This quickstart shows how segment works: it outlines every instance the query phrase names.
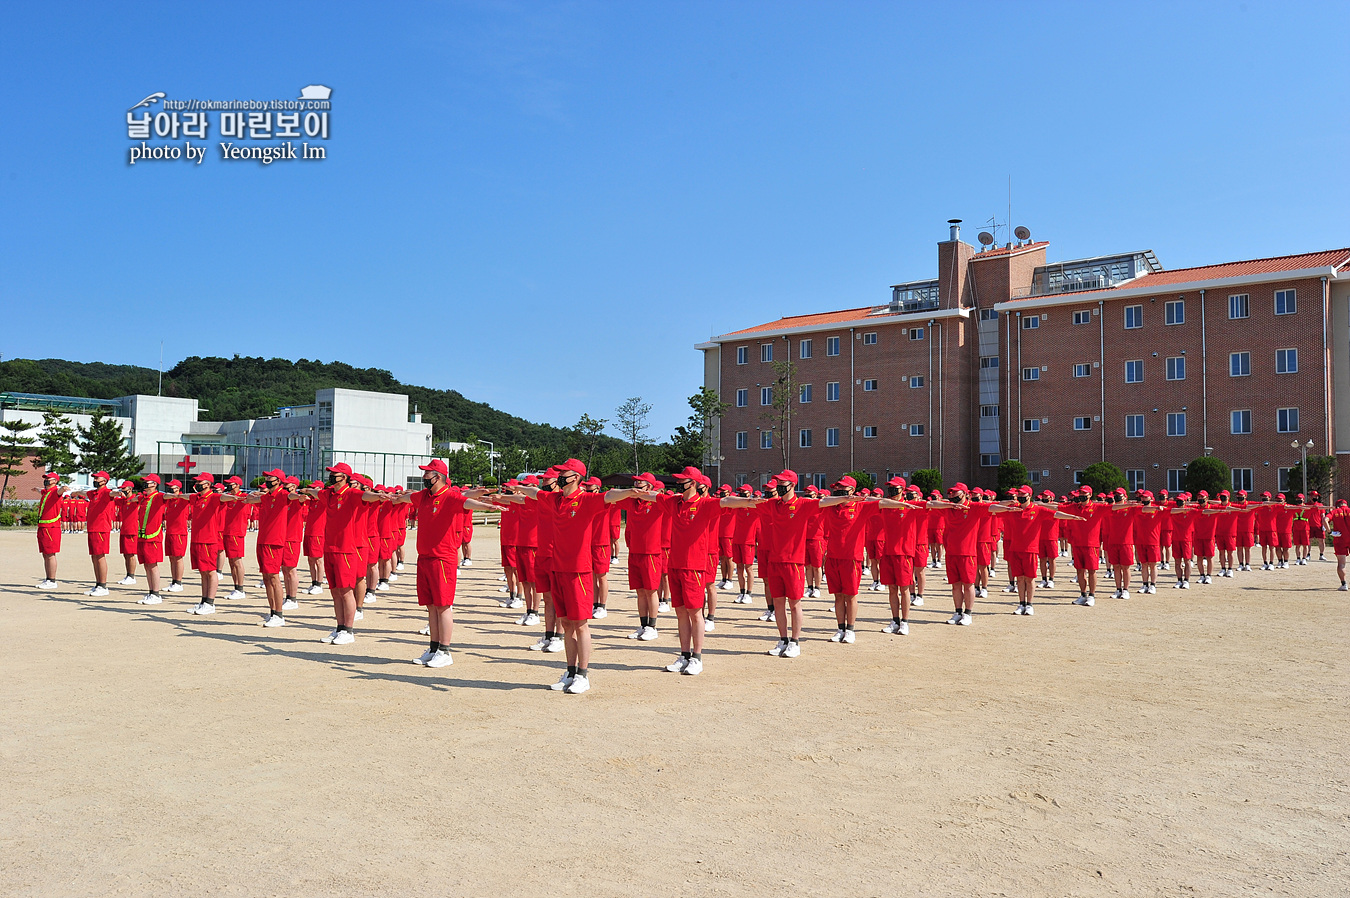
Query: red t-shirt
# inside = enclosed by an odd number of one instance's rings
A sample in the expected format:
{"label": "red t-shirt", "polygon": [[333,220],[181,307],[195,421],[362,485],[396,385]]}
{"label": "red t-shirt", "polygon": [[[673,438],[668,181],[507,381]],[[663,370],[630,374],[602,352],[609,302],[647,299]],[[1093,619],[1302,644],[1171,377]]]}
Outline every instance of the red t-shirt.
{"label": "red t-shirt", "polygon": [[626,542],[631,554],[659,555],[663,549],[662,534],[664,525],[665,507],[661,502],[646,501],[634,498],[625,498],[616,503],[626,514]]}
{"label": "red t-shirt", "polygon": [[943,508],[944,525],[943,544],[948,554],[955,556],[975,556],[981,523],[992,516],[988,505],[972,503],[958,508]]}
{"label": "red t-shirt", "polygon": [[541,527],[546,519],[550,522],[552,534],[552,570],[557,572],[578,573],[591,571],[591,525],[593,518],[608,511],[604,495],[578,490],[569,495],[558,492],[537,493]]}
{"label": "red t-shirt", "polygon": [[1200,511],[1196,517],[1193,532],[1193,538],[1197,541],[1206,541],[1214,539],[1217,525],[1220,515]]}
{"label": "red t-shirt", "polygon": [[313,503],[302,497],[289,500],[287,515],[287,528],[286,532],[287,542],[300,543],[303,537],[309,508]]}
{"label": "red t-shirt", "polygon": [[753,545],[756,541],[759,530],[760,519],[757,508],[734,508],[728,510],[732,513],[733,523],[732,539],[734,544],[747,545]]}
{"label": "red t-shirt", "polygon": [[129,535],[137,532],[139,503],[138,498],[134,495],[116,499],[116,507],[121,531]]}
{"label": "red t-shirt", "polygon": [[258,544],[280,546],[286,542],[290,500],[285,488],[279,487],[262,495],[258,504],[258,519],[259,523],[257,540]]}
{"label": "red t-shirt", "polygon": [[176,496],[166,495],[165,528],[169,535],[187,535],[191,511],[191,497],[184,495]]}
{"label": "red t-shirt", "polygon": [[1199,509],[1192,507],[1183,506],[1170,512],[1173,523],[1173,532],[1172,539],[1174,543],[1185,543],[1192,540],[1196,518],[1199,516]]}
{"label": "red t-shirt", "polygon": [[1161,533],[1163,521],[1170,514],[1165,509],[1155,510],[1154,505],[1134,509],[1133,537],[1135,546],[1156,548],[1161,546]]}
{"label": "red t-shirt", "polygon": [[499,530],[499,540],[502,545],[509,546],[518,545],[517,541],[519,506],[511,504],[501,508]]}
{"label": "red t-shirt", "polygon": [[324,538],[326,531],[327,503],[321,495],[319,499],[310,499],[303,503],[306,509],[305,524],[305,535]]}
{"label": "red t-shirt", "polygon": [[356,554],[359,543],[365,540],[364,522],[360,517],[363,504],[363,491],[345,483],[340,489],[332,486],[325,488],[316,500],[316,504],[323,504],[325,551],[338,554]]}
{"label": "red t-shirt", "polygon": [[446,560],[455,560],[462,540],[460,516],[465,510],[464,497],[458,490],[443,484],[439,491],[433,492],[425,489],[413,492],[410,499],[417,507],[418,523],[416,544],[418,556]]}
{"label": "red t-shirt", "polygon": [[1107,515],[1111,513],[1109,506],[1096,502],[1086,502],[1081,504],[1071,504],[1066,510],[1086,519],[1082,521],[1067,521],[1068,538],[1071,544],[1081,549],[1095,549],[1101,545],[1101,530]]}
{"label": "red t-shirt", "polygon": [[219,494],[208,492],[204,495],[194,495],[190,500],[192,520],[192,542],[201,545],[218,544],[222,542],[220,529],[223,521],[223,506]]}
{"label": "red t-shirt", "polygon": [[165,508],[165,500],[163,495],[157,491],[150,494],[144,494],[139,498],[137,515],[138,529],[138,537],[152,539],[158,537],[163,531]]}
{"label": "red t-shirt", "polygon": [[87,523],[87,530],[94,532],[109,532],[112,528],[112,523],[116,509],[116,501],[113,497],[108,487],[104,486],[92,492],[91,497],[88,502]]}
{"label": "red t-shirt", "polygon": [[1053,519],[1054,510],[1045,506],[1038,506],[1034,504],[1023,510],[1000,513],[999,518],[1004,526],[1004,543],[1005,551],[1026,553],[1038,551],[1044,522],[1047,517]]}
{"label": "red t-shirt", "polygon": [[881,518],[884,535],[883,554],[890,556],[912,556],[917,550],[917,535],[921,526],[926,540],[926,522],[917,509],[905,508],[879,507],[879,511]]}
{"label": "red t-shirt", "polygon": [[841,560],[861,561],[869,523],[878,518],[879,506],[873,502],[859,501],[827,507],[820,512],[827,523],[827,556]]}
{"label": "red t-shirt", "polygon": [[[243,501],[223,502],[224,514],[222,529],[223,534],[234,537],[242,538],[247,534],[251,506]],[[238,494],[238,499],[242,499],[242,494]]]}
{"label": "red t-shirt", "polygon": [[794,496],[790,498],[775,497],[757,506],[762,513],[762,531],[772,531],[772,543],[766,548],[768,561],[775,563],[805,564],[805,544],[812,517],[820,511],[820,500]]}
{"label": "red t-shirt", "polygon": [[721,515],[720,499],[710,496],[697,496],[687,500],[681,495],[667,493],[657,497],[656,502],[671,520],[671,542],[669,554],[669,567],[673,570],[677,569],[701,571],[706,570],[718,531]]}
{"label": "red t-shirt", "polygon": [[538,526],[539,509],[537,501],[527,498],[523,504],[510,506],[516,514],[516,540],[515,545],[530,548],[534,548],[540,546]]}

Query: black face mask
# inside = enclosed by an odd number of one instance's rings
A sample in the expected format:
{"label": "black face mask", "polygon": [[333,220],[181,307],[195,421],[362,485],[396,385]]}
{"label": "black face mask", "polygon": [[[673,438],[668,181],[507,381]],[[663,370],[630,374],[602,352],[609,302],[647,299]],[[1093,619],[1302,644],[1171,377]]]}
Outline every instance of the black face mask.
{"label": "black face mask", "polygon": [[336,479],[335,475],[331,474],[328,477],[326,482],[328,486],[332,486],[336,485]]}
{"label": "black face mask", "polygon": [[776,489],[777,495],[781,497],[785,497],[789,495],[793,488],[788,484],[777,484]]}
{"label": "black face mask", "polygon": [[544,492],[550,492],[555,489],[555,485],[549,484],[541,484],[539,487],[539,491]]}
{"label": "black face mask", "polygon": [[901,495],[901,491],[899,487],[891,486],[886,487],[886,494],[888,498],[899,498]]}
{"label": "black face mask", "polygon": [[434,489],[434,481],[429,478],[423,478],[422,481],[424,489],[429,490]]}
{"label": "black face mask", "polygon": [[844,488],[834,488],[831,494],[834,496],[845,496],[849,495],[848,489]]}

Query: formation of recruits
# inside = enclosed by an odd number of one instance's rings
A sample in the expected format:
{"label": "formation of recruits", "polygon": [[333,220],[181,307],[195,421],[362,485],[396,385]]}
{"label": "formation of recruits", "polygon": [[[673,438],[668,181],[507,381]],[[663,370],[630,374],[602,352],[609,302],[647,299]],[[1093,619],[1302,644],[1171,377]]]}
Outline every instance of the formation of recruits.
{"label": "formation of recruits", "polygon": [[[416,522],[417,602],[427,609],[429,646],[413,663],[437,669],[449,665],[458,567],[469,566],[473,511],[499,510],[505,608],[523,610],[517,624],[544,629],[531,651],[566,653],[566,669],[551,689],[577,695],[590,689],[591,620],[607,617],[607,578],[622,534],[628,550],[627,586],[637,594],[638,625],[628,639],[655,641],[659,614],[675,611],[681,653],[664,669],[692,677],[703,672],[703,636],[715,631],[718,592],[738,591],[734,603],[749,604],[759,579],[767,605],[759,620],[775,623],[779,637],[767,654],[791,659],[801,655],[802,599],[831,593],[837,625],[831,643],[854,644],[863,572],[870,572],[873,591],[888,591],[891,620],[883,632],[908,636],[910,609],[923,606],[928,570],[943,570],[952,595],[951,625],[971,626],[976,598],[987,598],[1002,559],[1017,615],[1033,616],[1035,589],[1053,588],[1059,558],[1071,559],[1080,593],[1074,605],[1094,606],[1103,561],[1116,598],[1127,599],[1136,577],[1140,594],[1156,593],[1158,572],[1170,572],[1179,590],[1251,570],[1257,545],[1263,570],[1308,564],[1315,544],[1323,561],[1329,535],[1343,592],[1350,545],[1350,506],[1342,499],[1330,511],[1313,495],[1181,494],[1117,491],[1099,496],[1085,485],[1064,498],[1022,486],[1003,497],[961,483],[927,496],[899,476],[870,491],[844,475],[827,493],[810,486],[799,492],[797,475],[788,469],[769,479],[762,493],[749,485],[717,488],[695,467],[678,472],[669,490],[650,472],[635,477],[631,488],[603,491],[581,461],[572,458],[540,475],[508,480],[498,489],[452,487],[444,461],[422,466],[422,491],[381,487],[343,463],[328,468],[328,481],[306,485],[278,470],[267,472],[260,490],[248,493],[237,476],[216,485],[211,474],[198,474],[190,498],[175,479],[162,493],[158,476],[148,474],[139,493],[127,482],[113,490],[104,472],[94,475],[95,489],[75,495],[89,503],[85,527],[96,580],[90,596],[107,595],[111,534],[118,519],[126,575],[119,584],[134,585],[137,561],[145,567],[149,590],[140,603],[160,604],[158,566],[168,555],[172,592],[181,591],[185,558],[201,576],[201,599],[192,613],[214,613],[218,571],[228,563],[236,599],[245,598],[242,560],[249,508],[258,511],[257,561],[270,605],[263,626],[285,626],[284,612],[297,606],[300,559],[307,558],[313,596],[329,586],[336,626],[321,642],[348,645],[365,606],[399,576],[407,530]],[[55,589],[64,493],[50,474],[42,493],[38,539],[47,575],[38,588]]]}

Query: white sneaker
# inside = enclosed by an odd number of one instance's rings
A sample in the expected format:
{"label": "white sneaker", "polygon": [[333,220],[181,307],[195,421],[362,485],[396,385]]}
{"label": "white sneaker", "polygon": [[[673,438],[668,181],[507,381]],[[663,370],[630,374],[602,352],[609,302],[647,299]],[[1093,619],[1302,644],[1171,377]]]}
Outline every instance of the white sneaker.
{"label": "white sneaker", "polygon": [[574,677],[566,672],[564,672],[560,679],[555,683],[547,687],[551,690],[560,692],[565,690],[571,683]]}
{"label": "white sneaker", "polygon": [[385,581],[381,581],[376,584],[375,590],[380,592],[387,591],[390,589],[389,583]]}
{"label": "white sneaker", "polygon": [[332,640],[332,645],[344,645],[354,643],[354,635],[351,631],[341,630],[336,633]]}
{"label": "white sneaker", "polygon": [[658,613],[668,613],[671,609],[671,604],[667,601],[662,601],[658,603]]}
{"label": "white sneaker", "polygon": [[547,653],[555,653],[564,651],[565,647],[565,642],[562,636],[554,636],[543,650]]}
{"label": "white sneaker", "polygon": [[988,592],[987,588],[981,587],[976,587],[975,592],[976,598],[988,598]]}
{"label": "white sneaker", "polygon": [[1169,563],[1164,562],[1159,565],[1159,569],[1165,571],[1169,570]]}
{"label": "white sneaker", "polygon": [[338,634],[339,630],[335,629],[321,639],[320,642],[327,644],[331,644]]}
{"label": "white sneaker", "polygon": [[772,609],[768,609],[758,616],[758,621],[770,622],[774,621],[774,613]]}
{"label": "white sneaker", "polygon": [[210,603],[202,602],[194,606],[189,612],[195,615],[207,615],[214,614],[216,610],[214,604]]}
{"label": "white sneaker", "polygon": [[461,561],[459,567],[463,568],[473,567],[473,562],[471,558],[466,558]]}
{"label": "white sneaker", "polygon": [[101,597],[110,595],[109,591],[106,587],[96,586],[85,594],[92,597]]}
{"label": "white sneaker", "polygon": [[519,596],[514,596],[505,607],[512,609],[518,609],[524,607],[525,603],[523,599]]}
{"label": "white sneaker", "polygon": [[299,608],[298,602],[294,599],[285,599],[282,608],[283,611],[290,610],[295,610]]}
{"label": "white sneaker", "polygon": [[56,588],[56,581],[44,579],[35,584],[35,588],[42,590],[50,590]]}
{"label": "white sneaker", "polygon": [[1178,589],[1182,589],[1182,580],[1178,580],[1174,583],[1173,588]]}
{"label": "white sneaker", "polygon": [[175,582],[171,582],[167,588],[166,586],[166,591],[175,593],[183,591],[183,587],[181,583]]}
{"label": "white sneaker", "polygon": [[399,575],[391,572],[391,573],[388,579],[389,583],[395,582],[399,579]]}
{"label": "white sneaker", "polygon": [[641,625],[631,633],[626,636],[626,638],[635,640],[640,639],[646,627]]}
{"label": "white sneaker", "polygon": [[451,653],[444,649],[439,649],[424,665],[429,668],[441,668],[453,664],[453,659]]}
{"label": "white sneaker", "polygon": [[666,666],[664,670],[668,672],[679,673],[683,671],[691,659],[685,659],[682,655],[677,657],[674,661]]}
{"label": "white sneaker", "polygon": [[567,694],[580,694],[584,693],[590,689],[590,685],[588,676],[577,674],[563,691]]}
{"label": "white sneaker", "polygon": [[1026,616],[1031,616],[1035,613],[1034,609],[1034,605],[1030,604],[1025,605],[1022,613]]}
{"label": "white sneaker", "polygon": [[701,659],[695,658],[691,658],[681,672],[682,675],[696,676],[702,673],[703,669],[703,665]]}
{"label": "white sneaker", "polygon": [[718,591],[729,591],[731,588],[731,581],[724,579],[718,581],[717,587]]}
{"label": "white sneaker", "polygon": [[703,628],[705,633],[715,632],[715,621],[712,619],[705,619]]}
{"label": "white sneaker", "polygon": [[1080,597],[1074,599],[1072,604],[1080,606],[1087,606],[1089,603],[1087,595],[1080,595]]}
{"label": "white sneaker", "polygon": [[878,592],[884,591],[885,587],[878,581],[874,581],[871,587],[871,591]]}
{"label": "white sneaker", "polygon": [[947,620],[946,623],[954,625],[960,624],[962,620],[962,615],[959,611],[953,613],[952,617]]}
{"label": "white sneaker", "polygon": [[1189,580],[1183,580],[1181,587],[1184,590],[1188,590],[1190,586]]}
{"label": "white sneaker", "polygon": [[854,644],[856,639],[855,630],[845,629],[843,632],[842,644]]}
{"label": "white sneaker", "polygon": [[1348,588],[1346,583],[1342,582],[1338,588],[1338,591],[1347,591]]}
{"label": "white sneaker", "polygon": [[659,635],[658,630],[654,627],[648,626],[643,628],[637,638],[641,641],[651,641],[657,639]]}
{"label": "white sneaker", "polygon": [[149,605],[157,605],[162,603],[162,598],[156,594],[151,593],[138,600],[138,604]]}
{"label": "white sneaker", "polygon": [[1051,589],[1055,588],[1055,584],[1052,579],[1048,579],[1044,581],[1044,588]]}
{"label": "white sneaker", "polygon": [[752,596],[747,593],[742,593],[736,598],[735,602],[738,604],[750,604],[752,601]]}
{"label": "white sneaker", "polygon": [[924,607],[924,597],[921,595],[914,595],[911,599],[911,607]]}
{"label": "white sneaker", "polygon": [[900,625],[898,622],[892,621],[885,626],[882,632],[889,635],[897,635],[900,631]]}
{"label": "white sneaker", "polygon": [[841,628],[836,630],[835,634],[830,638],[830,642],[835,643],[842,643],[845,630]]}
{"label": "white sneaker", "polygon": [[1002,590],[1003,592],[1009,594],[1015,594],[1019,591],[1015,584],[1010,584]]}
{"label": "white sneaker", "polygon": [[270,615],[263,621],[262,626],[270,628],[280,627],[285,625],[285,620],[283,616],[275,613]]}
{"label": "white sneaker", "polygon": [[404,563],[400,562],[396,564],[395,569],[396,571],[400,572],[404,571],[405,567]]}
{"label": "white sneaker", "polygon": [[368,590],[363,601],[363,605],[375,604],[377,601],[376,590]]}
{"label": "white sneaker", "polygon": [[421,666],[425,666],[427,662],[435,653],[433,650],[429,649],[422,653],[419,657],[413,659],[413,663]]}
{"label": "white sneaker", "polygon": [[788,642],[786,646],[781,653],[781,657],[788,658],[795,658],[801,655],[799,643],[794,642]]}
{"label": "white sneaker", "polygon": [[237,600],[241,600],[246,598],[246,593],[240,589],[233,589],[227,598],[232,601]]}
{"label": "white sneaker", "polygon": [[594,606],[593,608],[592,619],[602,619],[607,617],[607,610],[605,606]]}
{"label": "white sneaker", "polygon": [[363,610],[360,609],[356,610],[354,620],[357,621],[362,621],[364,618]]}
{"label": "white sneaker", "polygon": [[960,625],[965,626],[970,626],[973,622],[973,615],[969,612],[963,612],[961,616]]}
{"label": "white sneaker", "polygon": [[781,657],[788,644],[787,640],[781,639],[776,642],[774,647],[767,651],[768,655]]}
{"label": "white sneaker", "polygon": [[544,651],[550,643],[550,638],[546,636],[541,636],[537,642],[528,647],[528,650],[533,651]]}
{"label": "white sneaker", "polygon": [[1012,613],[1016,615],[1024,615],[1026,606],[1019,603],[1019,605],[1014,609]]}
{"label": "white sneaker", "polygon": [[[514,597],[506,597],[508,598],[499,599],[498,602],[499,607],[506,608],[510,608],[512,599]],[[505,591],[504,587],[501,591]]]}
{"label": "white sneaker", "polygon": [[1130,599],[1130,594],[1128,589],[1124,589],[1120,591],[1119,598],[1124,599]]}
{"label": "white sneaker", "polygon": [[316,584],[309,587],[306,591],[306,595],[319,595],[323,593],[323,588]]}
{"label": "white sneaker", "polygon": [[129,575],[118,581],[119,585],[133,585],[137,582],[134,576]]}
{"label": "white sneaker", "polygon": [[425,626],[418,630],[418,635],[423,636],[430,636],[430,630],[429,626]]}

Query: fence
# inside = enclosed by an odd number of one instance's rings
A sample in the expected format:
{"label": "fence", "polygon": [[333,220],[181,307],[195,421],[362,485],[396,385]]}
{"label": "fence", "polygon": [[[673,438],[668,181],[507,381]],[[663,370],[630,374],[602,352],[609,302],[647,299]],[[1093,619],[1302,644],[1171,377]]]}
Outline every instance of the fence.
{"label": "fence", "polygon": [[364,474],[384,485],[420,489],[421,467],[434,456],[399,453],[354,451],[228,443],[192,444],[199,451],[185,454],[183,442],[158,440],[152,470],[166,480],[175,476],[183,481],[204,471],[217,477],[238,476],[247,484],[267,470],[280,469],[303,480],[324,480],[327,468],[341,462],[348,464],[355,472]]}

